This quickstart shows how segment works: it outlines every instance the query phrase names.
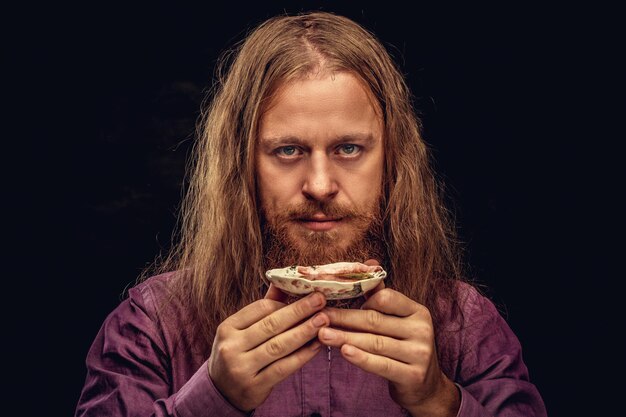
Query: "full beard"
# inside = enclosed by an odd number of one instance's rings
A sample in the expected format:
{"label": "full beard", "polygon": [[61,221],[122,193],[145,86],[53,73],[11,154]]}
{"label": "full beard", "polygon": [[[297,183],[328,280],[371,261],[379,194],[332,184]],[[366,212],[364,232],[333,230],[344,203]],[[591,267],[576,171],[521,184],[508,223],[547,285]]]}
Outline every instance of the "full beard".
{"label": "full beard", "polygon": [[[369,259],[375,259],[384,265],[387,258],[382,230],[383,230],[380,206],[377,202],[373,208],[359,210],[345,207],[333,203],[307,202],[276,212],[263,211],[262,225],[265,269],[281,268],[293,265],[320,265],[337,262],[363,262]],[[320,212],[329,217],[340,218],[351,226],[350,235],[347,244],[341,245],[339,240],[346,239],[346,235],[340,236],[337,230],[325,231],[309,231],[302,228],[294,228],[293,224],[300,219],[310,217]],[[329,301],[329,305],[356,308],[364,301],[361,297],[360,299]]]}

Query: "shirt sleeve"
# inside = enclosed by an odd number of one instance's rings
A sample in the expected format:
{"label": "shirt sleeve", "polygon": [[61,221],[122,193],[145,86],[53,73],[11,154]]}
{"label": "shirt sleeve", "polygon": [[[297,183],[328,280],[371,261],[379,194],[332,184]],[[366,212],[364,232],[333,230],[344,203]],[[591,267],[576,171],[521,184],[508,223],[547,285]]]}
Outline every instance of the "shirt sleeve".
{"label": "shirt sleeve", "polygon": [[467,329],[460,364],[461,371],[457,382],[461,395],[461,404],[457,417],[547,417],[544,403],[536,387],[530,382],[527,368],[523,361],[520,342],[492,303],[484,297],[475,294]]}
{"label": "shirt sleeve", "polygon": [[168,416],[185,417],[221,416],[240,417],[246,414],[232,406],[214,386],[209,376],[206,361],[197,371],[177,392],[172,392],[170,361],[157,325],[150,317],[141,301],[140,297],[131,297],[125,300],[106,318],[89,351],[86,359],[87,377],[75,413],[76,417],[108,416],[113,417],[164,417]]}

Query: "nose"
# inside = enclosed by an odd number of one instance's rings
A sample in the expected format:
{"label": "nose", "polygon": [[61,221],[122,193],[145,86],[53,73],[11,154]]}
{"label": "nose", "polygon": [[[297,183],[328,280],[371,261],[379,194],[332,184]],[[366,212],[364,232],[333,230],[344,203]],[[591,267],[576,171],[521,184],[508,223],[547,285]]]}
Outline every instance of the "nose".
{"label": "nose", "polygon": [[306,176],[302,188],[302,193],[309,199],[320,201],[327,201],[333,198],[338,193],[338,185],[334,176],[332,163],[329,160],[328,156],[324,153],[312,153],[310,157]]}

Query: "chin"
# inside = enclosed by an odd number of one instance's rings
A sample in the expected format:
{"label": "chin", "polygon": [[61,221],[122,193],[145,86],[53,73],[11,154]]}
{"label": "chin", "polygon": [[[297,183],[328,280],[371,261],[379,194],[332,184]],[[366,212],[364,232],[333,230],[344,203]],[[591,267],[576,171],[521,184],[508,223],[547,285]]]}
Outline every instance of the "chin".
{"label": "chin", "polygon": [[268,268],[281,268],[292,265],[320,265],[338,262],[361,262],[375,256],[376,252],[372,252],[371,242],[366,238],[367,233],[346,225],[342,225],[327,231],[313,231],[295,222],[285,223],[279,233],[269,233],[265,235],[265,261]]}
{"label": "chin", "polygon": [[341,235],[337,230],[325,231],[312,231],[307,229],[303,230],[301,229],[290,233],[290,239],[293,246],[301,250],[309,250],[309,248],[323,245],[328,247],[332,247],[339,250],[344,249],[348,246],[345,241],[345,239],[341,239]]}
{"label": "chin", "polygon": [[317,265],[345,261],[353,261],[347,258],[351,242],[341,239],[337,239],[337,236],[333,236],[327,232],[310,232],[305,236],[291,242],[297,252],[298,260],[297,264],[304,265]]}

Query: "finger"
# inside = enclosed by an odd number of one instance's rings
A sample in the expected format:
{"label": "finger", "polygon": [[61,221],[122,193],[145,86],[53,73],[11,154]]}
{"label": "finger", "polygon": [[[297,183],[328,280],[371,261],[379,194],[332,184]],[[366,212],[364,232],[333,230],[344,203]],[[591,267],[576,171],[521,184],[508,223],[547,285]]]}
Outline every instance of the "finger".
{"label": "finger", "polygon": [[246,306],[229,318],[227,320],[233,327],[239,330],[242,330],[248,327],[274,312],[287,305],[286,303],[288,296],[283,292],[272,284],[271,283],[264,297],[264,301],[259,300]]}
{"label": "finger", "polygon": [[315,340],[310,343],[302,347],[290,355],[276,361],[258,372],[255,378],[259,379],[259,383],[268,386],[274,386],[282,381],[300,369],[309,361],[315,357],[319,352],[322,345],[317,341]]}
{"label": "finger", "polygon": [[273,285],[271,282],[267,292],[264,297],[265,299],[269,299],[284,303],[286,304],[288,297],[288,295]]}
{"label": "finger", "polygon": [[270,339],[246,353],[246,360],[252,363],[255,369],[261,369],[301,348],[301,347],[317,337],[319,329],[329,324],[329,318],[323,313],[318,313],[309,320]]}
{"label": "finger", "polygon": [[324,295],[318,292],[315,292],[303,298],[278,310],[271,314],[264,317],[252,325],[244,331],[244,350],[252,349],[264,342],[277,335],[282,333],[311,316],[325,306],[326,301]]}
{"label": "finger", "polygon": [[341,349],[342,356],[349,362],[362,369],[367,372],[375,374],[395,383],[401,384],[411,380],[411,377],[414,373],[410,365],[396,361],[392,359],[366,352],[352,345],[344,344]]}
{"label": "finger", "polygon": [[327,308],[322,311],[326,313],[330,320],[330,326],[334,328],[339,328],[361,332],[376,334],[392,337],[398,339],[404,339],[409,338],[411,329],[407,324],[407,319],[381,313],[375,310],[362,310],[335,308]]}
{"label": "finger", "polygon": [[229,325],[238,330],[243,330],[267,316],[286,306],[286,304],[272,299],[267,298],[267,299],[258,300],[244,307],[240,310],[226,319],[224,323]]}
{"label": "finger", "polygon": [[417,312],[421,308],[419,304],[402,294],[392,289],[384,288],[370,295],[365,303],[360,308],[367,311],[369,309],[378,311],[382,313],[393,315],[400,317],[407,317]]}
{"label": "finger", "polygon": [[[383,281],[381,281],[375,288],[369,291],[364,294],[364,298],[367,300],[371,295],[380,290],[386,287]],[[363,262],[365,265],[372,266],[379,266],[380,264],[378,260],[369,258],[371,259],[369,259]]]}
{"label": "finger", "polygon": [[318,331],[318,339],[325,345],[339,348],[345,344],[351,345],[369,353],[390,358],[399,361],[409,364],[414,363],[419,360],[421,356],[415,346],[418,346],[414,343],[408,342],[385,336],[367,333],[350,332],[324,327]]}
{"label": "finger", "polygon": [[381,281],[376,287],[369,291],[364,294],[365,301],[366,300],[368,300],[372,295],[386,287],[384,281]]}

